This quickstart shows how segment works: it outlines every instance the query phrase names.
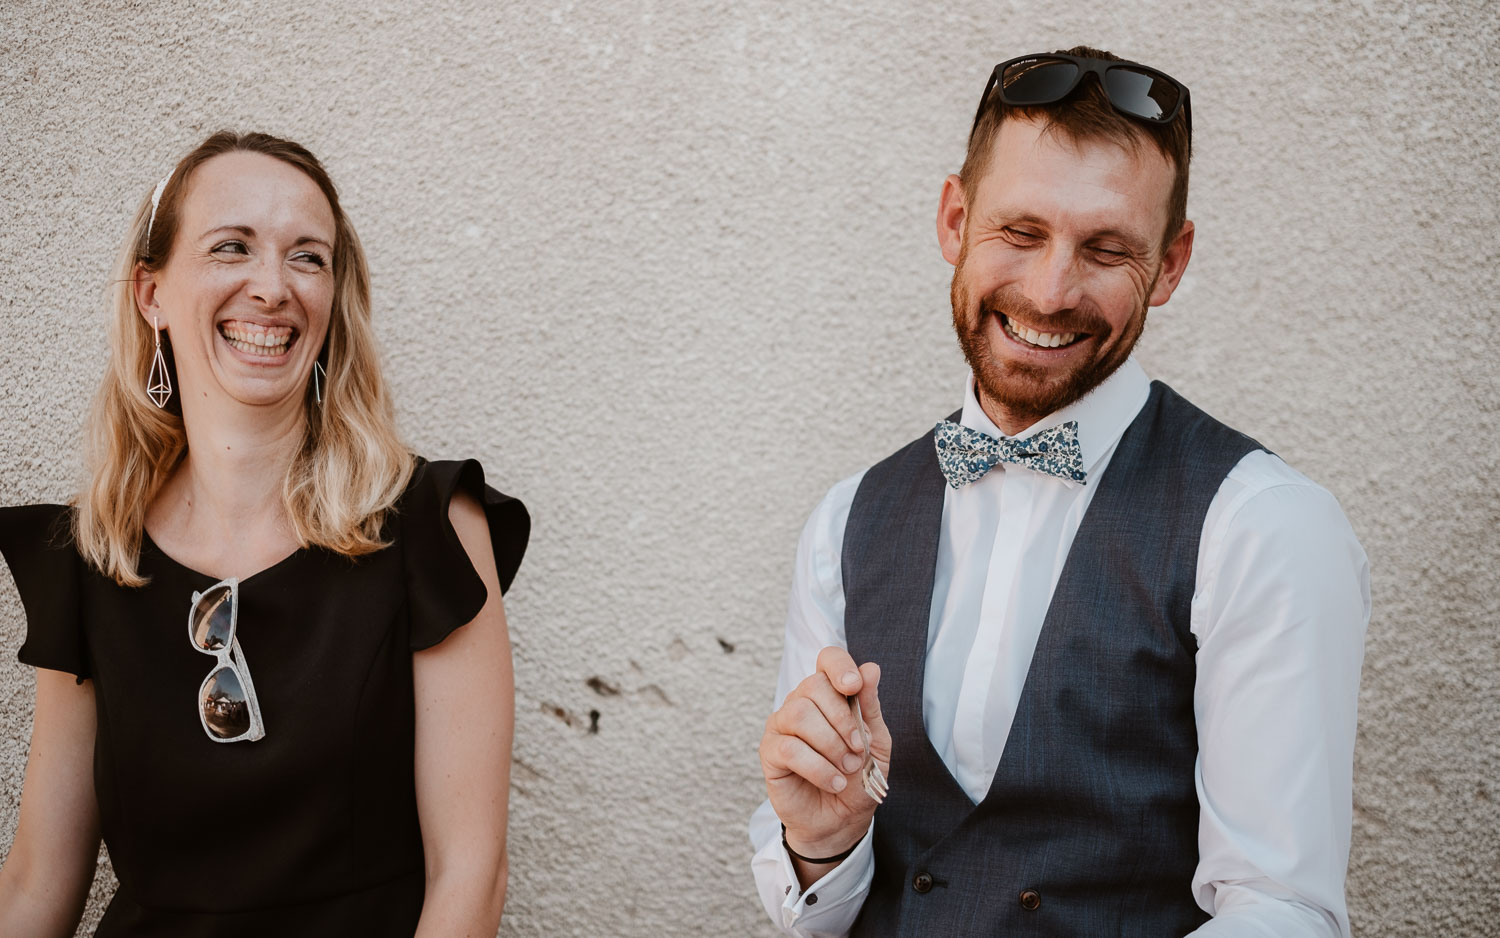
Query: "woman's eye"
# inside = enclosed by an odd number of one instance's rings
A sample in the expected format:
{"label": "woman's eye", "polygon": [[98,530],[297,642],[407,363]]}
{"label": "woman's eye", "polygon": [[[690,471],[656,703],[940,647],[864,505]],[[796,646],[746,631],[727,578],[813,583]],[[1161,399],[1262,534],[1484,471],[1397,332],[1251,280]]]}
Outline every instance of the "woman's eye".
{"label": "woman's eye", "polygon": [[215,245],[210,252],[214,254],[221,253],[247,254],[248,250],[242,241],[234,240],[228,240]]}
{"label": "woman's eye", "polygon": [[320,269],[327,267],[327,262],[325,258],[319,254],[305,251],[295,254],[292,259],[298,262],[310,264]]}

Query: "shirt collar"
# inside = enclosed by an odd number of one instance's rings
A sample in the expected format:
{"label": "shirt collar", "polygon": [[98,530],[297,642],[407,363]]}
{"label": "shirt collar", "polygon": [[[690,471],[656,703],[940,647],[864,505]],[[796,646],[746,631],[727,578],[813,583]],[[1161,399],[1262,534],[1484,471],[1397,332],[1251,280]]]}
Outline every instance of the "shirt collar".
{"label": "shirt collar", "polygon": [[[1145,404],[1150,392],[1150,382],[1144,370],[1132,357],[1099,385],[1079,400],[1054,412],[1018,434],[1016,438],[1023,439],[1070,420],[1077,421],[1079,443],[1085,472],[1092,473],[1097,464],[1115,445]],[[975,380],[971,370],[966,380],[963,408],[960,423],[998,439],[1006,438],[979,406],[975,390]]]}

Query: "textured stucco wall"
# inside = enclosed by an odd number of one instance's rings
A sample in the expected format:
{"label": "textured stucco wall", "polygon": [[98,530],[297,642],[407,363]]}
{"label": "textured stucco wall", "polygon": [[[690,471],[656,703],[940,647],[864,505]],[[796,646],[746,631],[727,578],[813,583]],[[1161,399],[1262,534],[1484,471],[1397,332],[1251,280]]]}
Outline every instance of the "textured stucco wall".
{"label": "textured stucco wall", "polygon": [[[379,327],[407,438],[425,455],[481,457],[495,484],[527,499],[536,520],[532,549],[509,601],[519,689],[506,935],[767,935],[748,872],[744,819],[763,795],[754,752],[773,689],[790,563],[801,521],[831,483],[888,452],[957,404],[962,380],[932,221],[942,175],[956,168],[976,97],[993,62],[1084,40],[1163,67],[1192,86],[1197,148],[1190,213],[1199,225],[1195,259],[1173,303],[1153,312],[1139,355],[1151,373],[1273,448],[1338,495],[1372,558],[1374,602],[1361,697],[1350,909],[1358,936],[1491,936],[1500,917],[1496,561],[1497,380],[1497,7],[1489,2],[1047,4],[1031,2],[781,4],[389,2],[66,3],[6,0],[0,13],[0,503],[66,498],[78,474],[76,433],[103,359],[103,294],[108,265],[134,206],[183,151],[218,127],[267,129],[304,141],[329,164],[371,255]],[[25,629],[12,582],[0,573],[0,846],[14,833],[34,679],[13,657]],[[88,922],[113,883],[105,868]]]}

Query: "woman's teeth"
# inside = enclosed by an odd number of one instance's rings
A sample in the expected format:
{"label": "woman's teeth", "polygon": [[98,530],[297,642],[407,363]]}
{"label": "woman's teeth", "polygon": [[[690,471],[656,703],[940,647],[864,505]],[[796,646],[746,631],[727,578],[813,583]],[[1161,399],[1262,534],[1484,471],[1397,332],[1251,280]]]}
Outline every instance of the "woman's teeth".
{"label": "woman's teeth", "polygon": [[1002,316],[1002,320],[1007,333],[1033,346],[1048,348],[1058,347],[1072,343],[1078,337],[1078,333],[1044,333],[1029,329],[1016,323],[1008,317]]}
{"label": "woman's teeth", "polygon": [[266,357],[273,357],[283,354],[289,346],[294,330],[290,327],[279,327],[269,328],[233,322],[220,323],[220,333],[231,346],[243,352]]}

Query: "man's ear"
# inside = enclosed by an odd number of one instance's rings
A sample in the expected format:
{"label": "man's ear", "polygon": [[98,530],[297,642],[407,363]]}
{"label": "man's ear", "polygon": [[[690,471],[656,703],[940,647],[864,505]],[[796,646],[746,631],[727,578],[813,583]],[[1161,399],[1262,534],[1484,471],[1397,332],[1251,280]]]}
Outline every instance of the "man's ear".
{"label": "man's ear", "polygon": [[943,257],[949,263],[956,266],[961,253],[966,215],[965,194],[962,181],[958,175],[950,174],[943,183],[936,223],[937,234]]}
{"label": "man's ear", "polygon": [[138,263],[133,270],[133,280],[131,288],[134,294],[136,306],[147,324],[155,328],[156,324],[153,320],[160,320],[163,315],[156,297],[157,284],[153,272],[146,269]]}
{"label": "man's ear", "polygon": [[1195,230],[1193,222],[1188,220],[1168,247],[1163,257],[1161,268],[1156,283],[1149,300],[1149,305],[1154,307],[1163,305],[1168,301],[1180,282],[1191,256]]}

